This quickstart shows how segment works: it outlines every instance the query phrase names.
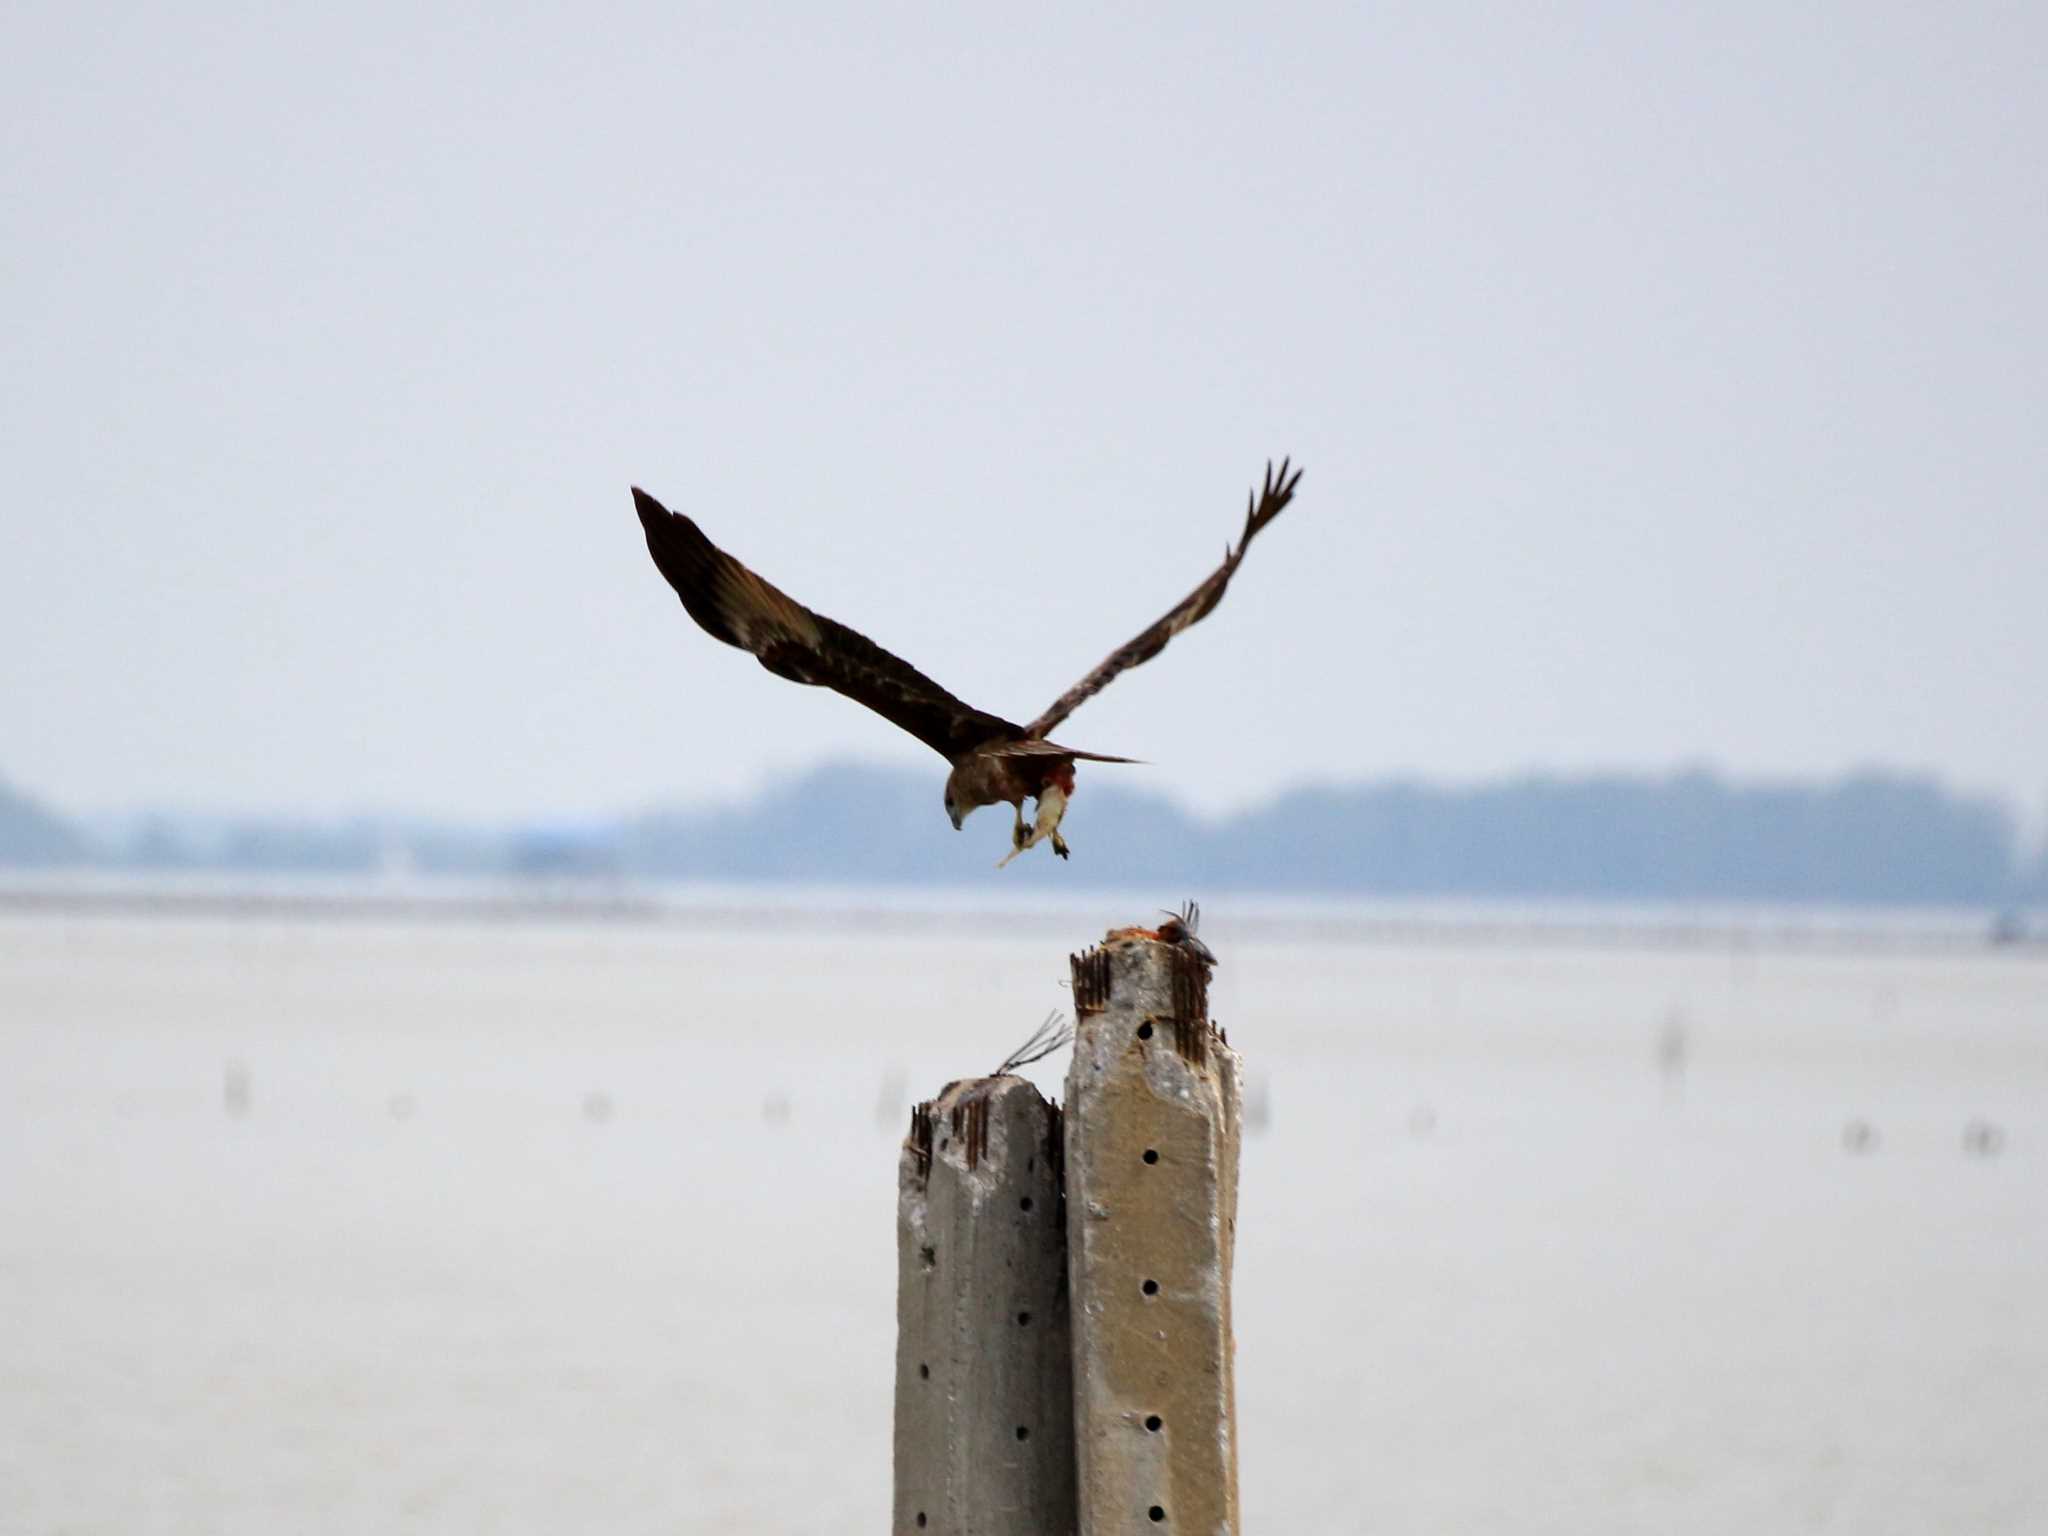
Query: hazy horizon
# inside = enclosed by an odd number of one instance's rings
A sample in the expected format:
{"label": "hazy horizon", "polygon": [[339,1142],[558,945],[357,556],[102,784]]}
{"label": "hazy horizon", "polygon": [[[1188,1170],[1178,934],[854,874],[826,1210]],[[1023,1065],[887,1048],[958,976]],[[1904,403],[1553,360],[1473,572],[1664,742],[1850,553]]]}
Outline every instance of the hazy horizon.
{"label": "hazy horizon", "polygon": [[[1091,801],[1107,789],[1115,799],[1132,796],[1160,801],[1196,822],[1214,823],[1253,813],[1293,794],[1411,786],[1433,793],[1462,794],[1538,783],[1658,785],[1702,777],[1739,790],[1825,788],[1865,780],[1928,782],[1960,800],[1988,801],[2010,815],[2024,847],[2032,848],[2041,830],[2029,809],[1994,786],[1963,783],[1929,768],[1879,763],[1852,764],[1832,774],[1744,773],[1718,762],[1703,759],[1637,768],[1600,763],[1574,768],[1533,765],[1468,775],[1388,772],[1306,775],[1253,792],[1242,800],[1205,804],[1134,774],[1095,764],[1084,792]],[[882,754],[851,754],[798,762],[768,770],[749,785],[655,794],[647,801],[575,811],[547,805],[515,807],[500,815],[471,817],[403,803],[263,804],[201,798],[178,800],[145,794],[107,803],[75,804],[44,786],[25,783],[0,762],[0,785],[56,814],[80,823],[105,823],[162,815],[200,819],[297,821],[312,824],[409,819],[483,828],[543,824],[601,824],[668,812],[699,814],[750,806],[783,795],[818,776],[837,772],[917,778],[920,762]],[[932,759],[934,794],[944,778],[944,765]],[[993,825],[999,814],[992,810],[969,826]]]}
{"label": "hazy horizon", "polygon": [[989,884],[991,861],[1008,847],[1006,816],[990,813],[955,833],[933,811],[931,779],[912,770],[842,761],[767,782],[746,798],[709,805],[670,802],[588,818],[537,815],[493,823],[460,823],[401,813],[322,818],[152,810],[66,822],[0,790],[0,864],[129,872],[447,876],[596,880],[823,882],[838,885],[958,884],[1065,891],[1158,884],[1202,890],[1369,893],[1388,897],[1834,904],[2019,908],[2048,898],[2048,862],[1997,797],[1960,795],[1936,777],[1868,773],[1827,780],[1741,781],[1700,769],[1666,775],[1524,776],[1462,787],[1420,780],[1383,779],[1298,786],[1230,816],[1210,816],[1106,775],[1075,801],[1067,824],[1074,860],[1028,859]]}

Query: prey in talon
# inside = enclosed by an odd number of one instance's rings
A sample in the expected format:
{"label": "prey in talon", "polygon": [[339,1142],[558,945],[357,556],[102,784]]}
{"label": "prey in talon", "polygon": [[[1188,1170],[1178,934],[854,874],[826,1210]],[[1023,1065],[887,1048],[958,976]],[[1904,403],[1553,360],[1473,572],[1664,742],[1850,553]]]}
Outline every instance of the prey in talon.
{"label": "prey in talon", "polygon": [[999,869],[1041,841],[1049,840],[1056,855],[1063,859],[1069,857],[1069,849],[1057,830],[1065,812],[1067,797],[1072,785],[1072,770],[1067,769],[1064,789],[1058,780],[1047,782],[1037,793],[1037,804],[1035,822],[1027,828],[1022,815],[1021,802],[1016,806],[1017,818],[1012,835],[1013,849],[995,866]]}

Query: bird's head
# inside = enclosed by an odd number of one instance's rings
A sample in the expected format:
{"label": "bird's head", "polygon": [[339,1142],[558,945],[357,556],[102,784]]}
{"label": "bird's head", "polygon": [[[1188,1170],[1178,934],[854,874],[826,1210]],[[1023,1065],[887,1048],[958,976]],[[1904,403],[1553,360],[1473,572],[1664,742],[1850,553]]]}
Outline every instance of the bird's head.
{"label": "bird's head", "polygon": [[961,780],[961,764],[952,764],[952,772],[946,775],[946,817],[956,832],[974,812],[978,801]]}

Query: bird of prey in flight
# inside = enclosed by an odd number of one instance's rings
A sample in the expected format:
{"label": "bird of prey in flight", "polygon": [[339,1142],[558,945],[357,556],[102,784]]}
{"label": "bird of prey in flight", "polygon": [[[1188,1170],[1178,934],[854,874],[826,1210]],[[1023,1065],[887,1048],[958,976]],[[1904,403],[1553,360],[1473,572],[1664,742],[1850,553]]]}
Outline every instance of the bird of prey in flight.
{"label": "bird of prey in flight", "polygon": [[[636,486],[632,492],[654,562],[697,624],[715,638],[752,653],[766,670],[791,681],[829,688],[870,708],[941,754],[952,766],[945,786],[944,807],[956,830],[973,809],[1007,801],[1015,812],[1011,851],[997,867],[1045,839],[1062,859],[1070,852],[1058,829],[1073,791],[1076,760],[1129,764],[1133,759],[1076,749],[1051,741],[1050,735],[1073,711],[1127,669],[1147,661],[1217,606],[1252,541],[1289,503],[1301,475],[1284,460],[1276,471],[1269,462],[1261,492],[1250,502],[1241,538],[1220,565],[1167,613],[1110,655],[1028,724],[1019,724],[968,705],[915,668],[861,634],[798,603],[712,543],[689,517],[669,510]],[[1027,825],[1021,805],[1027,796],[1036,800],[1034,821]]]}

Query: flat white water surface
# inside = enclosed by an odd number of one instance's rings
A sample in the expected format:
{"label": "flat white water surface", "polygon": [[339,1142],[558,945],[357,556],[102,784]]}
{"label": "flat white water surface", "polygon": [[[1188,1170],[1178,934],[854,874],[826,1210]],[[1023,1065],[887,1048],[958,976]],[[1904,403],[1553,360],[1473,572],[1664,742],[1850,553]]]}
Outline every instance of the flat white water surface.
{"label": "flat white water surface", "polygon": [[[0,915],[0,1532],[846,1533],[888,1526],[896,1152],[911,1096],[992,1066],[1064,997],[1065,958],[1099,922],[704,923],[198,919],[53,912]],[[1237,938],[1216,909],[1204,933],[1222,957],[1211,1005],[1250,1069],[1236,1295],[1245,1526],[1253,1532],[2041,1532],[2048,1519],[2048,960],[2033,950],[1295,939],[1270,916]]]}

